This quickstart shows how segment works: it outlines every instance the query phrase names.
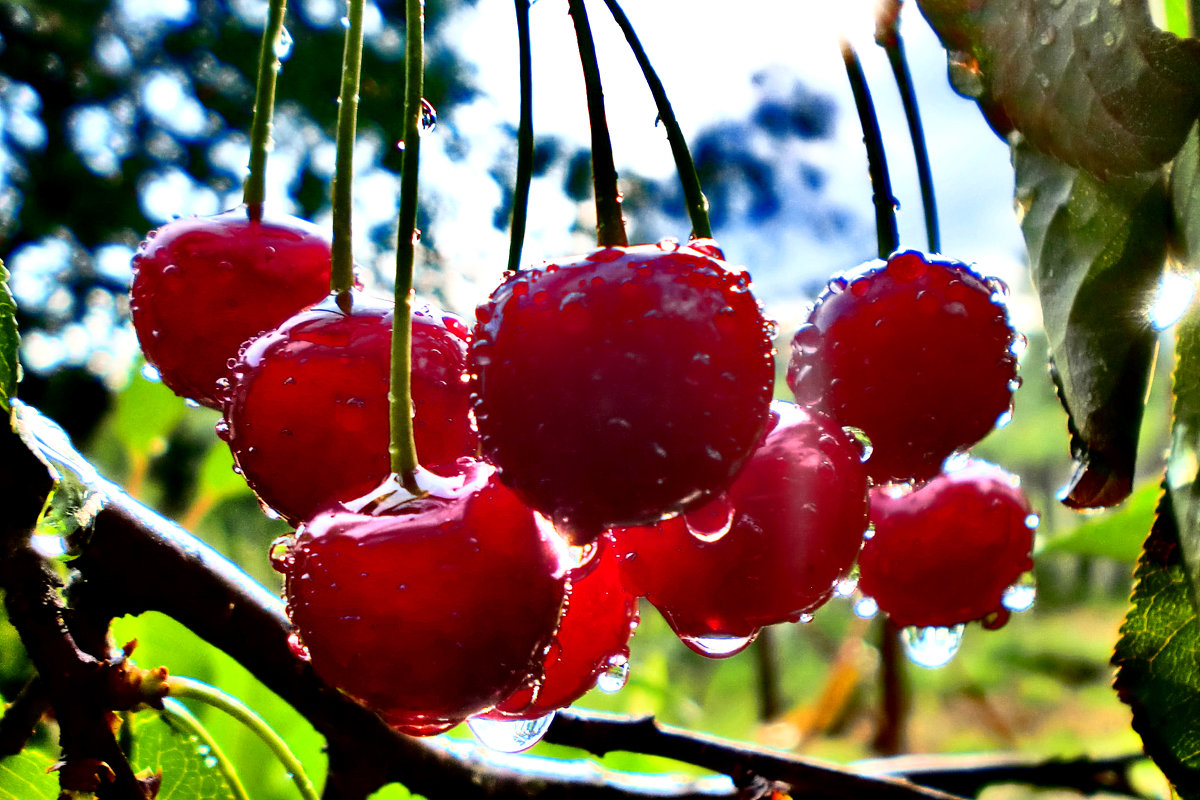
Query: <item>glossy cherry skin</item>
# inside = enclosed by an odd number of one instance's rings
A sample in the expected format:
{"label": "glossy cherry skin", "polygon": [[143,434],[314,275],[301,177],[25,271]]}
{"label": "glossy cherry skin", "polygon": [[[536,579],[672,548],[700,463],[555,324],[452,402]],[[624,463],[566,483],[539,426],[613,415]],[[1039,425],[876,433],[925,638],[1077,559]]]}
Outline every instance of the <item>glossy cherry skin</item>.
{"label": "glossy cherry skin", "polygon": [[639,621],[637,597],[626,589],[621,576],[616,552],[605,535],[596,541],[600,549],[591,562],[572,576],[567,602],[559,627],[545,659],[542,677],[532,686],[523,687],[503,702],[488,716],[495,719],[537,719],[557,709],[569,706],[593,688],[599,676],[608,670],[614,659],[628,659],[630,638]]}
{"label": "glossy cherry skin", "polygon": [[[359,297],[348,315],[329,303],[303,312],[248,344],[231,370],[219,434],[228,441],[239,469],[262,502],[295,526],[332,501],[348,501],[375,488],[390,473],[388,390],[393,307]],[[477,438],[469,416],[469,391],[463,377],[466,358],[466,328],[459,318],[429,306],[416,306],[412,315],[412,389],[415,439],[419,458],[426,464],[451,464],[460,457],[476,455]]]}
{"label": "glossy cherry skin", "polygon": [[660,245],[600,249],[586,256],[513,274],[478,309],[470,355],[474,408],[485,458],[499,467],[505,484],[577,542],[587,542],[611,525],[651,523],[668,513],[695,506],[723,490],[742,467],[765,425],[773,384],[772,327],[763,316],[744,272],[734,272],[707,251],[666,241]]}
{"label": "glossy cherry skin", "polygon": [[830,282],[793,340],[787,380],[797,399],[848,426],[859,428],[870,438],[874,452],[867,465],[875,482],[926,480],[937,474],[946,457],[979,441],[1011,407],[1018,360],[1013,351],[1014,338],[998,282],[980,277],[964,264],[905,251]]}
{"label": "glossy cherry skin", "polygon": [[331,247],[328,235],[310,223],[288,216],[252,219],[243,206],[216,216],[176,219],[149,233],[133,258],[133,281],[131,289],[131,317],[146,360],[158,370],[164,384],[177,394],[213,408],[221,408],[217,382],[226,375],[228,363],[246,340],[279,324],[302,309],[321,301],[329,293]]}
{"label": "glossy cherry skin", "polygon": [[419,735],[439,732],[498,703],[539,670],[559,619],[567,583],[560,563],[561,541],[497,480],[491,467],[465,458],[458,465],[467,486],[452,496],[425,496],[376,515],[340,510],[323,512],[300,528],[287,560],[285,592],[290,619],[317,673],[322,679],[363,703],[401,731]]}
{"label": "glossy cherry skin", "polygon": [[919,488],[883,487],[871,492],[871,514],[875,533],[864,545],[859,559],[861,592],[870,597],[900,626],[935,626],[946,627],[1003,614],[1003,592],[1033,567],[1031,552],[1037,519],[1015,476],[994,465],[975,460],[964,467],[940,475]]}
{"label": "glossy cherry skin", "polygon": [[[762,626],[795,620],[819,607],[830,597],[836,581],[848,573],[861,546],[868,525],[867,478],[860,445],[832,421],[789,403],[773,403],[771,428],[729,490],[728,500],[717,500],[707,508],[648,527],[614,530],[613,536],[627,586],[653,603],[683,641],[704,655],[714,655],[700,643],[707,639],[751,639]],[[727,532],[717,525],[723,516],[727,521]]]}

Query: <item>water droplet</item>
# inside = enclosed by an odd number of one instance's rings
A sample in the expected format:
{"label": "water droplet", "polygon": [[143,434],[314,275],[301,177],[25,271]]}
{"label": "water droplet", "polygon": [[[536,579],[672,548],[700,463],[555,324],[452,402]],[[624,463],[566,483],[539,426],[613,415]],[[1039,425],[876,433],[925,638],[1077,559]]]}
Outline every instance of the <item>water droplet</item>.
{"label": "water droplet", "polygon": [[284,26],[280,31],[279,35],[275,42],[273,47],[274,55],[281,61],[286,60],[291,55],[294,45],[294,39],[288,30]]}
{"label": "water droplet", "polygon": [[664,237],[657,242],[656,246],[665,252],[674,252],[680,249],[680,243],[678,239],[673,237]]}
{"label": "water droplet", "polygon": [[822,340],[822,333],[815,324],[807,323],[798,328],[793,338],[791,347],[793,354],[803,357],[811,357],[818,354]]}
{"label": "water droplet", "polygon": [[196,749],[197,754],[203,756],[208,755],[211,751],[211,747],[206,744],[199,744]]}
{"label": "water droplet", "polygon": [[311,661],[311,655],[307,647],[302,641],[298,633],[293,632],[288,635],[287,643],[290,650],[294,656],[302,660],[307,661]]}
{"label": "water droplet", "polygon": [[1036,598],[1036,583],[1032,573],[1025,573],[1017,582],[1005,589],[1002,596],[1002,604],[1004,608],[1014,612],[1022,612],[1031,608]]}
{"label": "water droplet", "polygon": [[731,530],[735,517],[735,508],[727,494],[721,496],[695,510],[685,512],[682,517],[690,534],[702,542],[715,542],[721,539]]}
{"label": "water droplet", "polygon": [[406,147],[404,140],[399,140],[396,145],[396,149],[400,151],[404,151]]}
{"label": "water droplet", "polygon": [[146,362],[141,368],[140,373],[144,379],[156,383],[161,382],[161,375],[158,369]]}
{"label": "water droplet", "polygon": [[699,654],[711,658],[722,658],[729,657],[741,652],[752,643],[757,636],[758,630],[749,636],[742,637],[722,635],[692,636],[679,634],[680,640],[688,647]]}
{"label": "water droplet", "polygon": [[1169,270],[1163,273],[1158,286],[1155,298],[1147,312],[1151,325],[1157,330],[1163,330],[1172,326],[1181,318],[1191,304],[1196,290],[1195,278],[1175,271]]}
{"label": "water droplet", "polygon": [[873,452],[873,446],[868,436],[860,429],[849,426],[844,426],[843,430],[858,446],[860,450],[860,460],[864,462],[868,461]]}
{"label": "water droplet", "polygon": [[984,81],[978,60],[969,53],[962,51],[954,51],[949,54],[948,63],[949,78],[954,88],[963,95],[975,98],[982,96],[984,89]]}
{"label": "water droplet", "polygon": [[277,571],[285,574],[289,572],[294,563],[294,557],[292,553],[292,548],[295,542],[295,537],[291,533],[277,538],[271,543],[268,554],[271,565]]}
{"label": "water droplet", "polygon": [[423,135],[434,131],[437,123],[437,112],[430,102],[424,98],[421,98],[421,110],[419,124],[419,133]]}
{"label": "water droplet", "polygon": [[834,592],[837,597],[848,598],[854,594],[858,586],[858,578],[851,576],[839,580],[835,585]]}
{"label": "water droplet", "polygon": [[814,614],[806,612],[800,614],[796,620],[798,623],[805,624],[811,623],[814,619]]}
{"label": "water droplet", "polygon": [[496,720],[480,718],[468,718],[468,726],[478,741],[485,746],[498,752],[511,753],[521,752],[531,747],[541,740],[553,720],[555,711],[533,720]]}
{"label": "water droplet", "polygon": [[877,602],[873,598],[864,596],[854,604],[854,611],[855,615],[863,619],[870,619],[876,616],[879,610]]}
{"label": "water droplet", "polygon": [[602,692],[611,694],[619,691],[627,684],[630,669],[628,658],[625,654],[615,654],[608,659],[605,670],[599,674],[594,685]]}
{"label": "water droplet", "polygon": [[347,16],[343,16],[340,21],[342,27],[349,30],[350,25],[350,21]]}
{"label": "water droplet", "polygon": [[965,625],[959,624],[952,627],[906,627],[902,632],[902,641],[907,655],[912,662],[925,668],[937,668],[948,664],[957,653],[961,645]]}
{"label": "water droplet", "polygon": [[994,428],[999,429],[1007,426],[1011,421],[1013,417],[1013,410],[1009,408],[997,416],[997,417],[994,423]]}
{"label": "water droplet", "polygon": [[210,768],[216,768],[218,765],[218,759],[214,756],[210,755],[204,758],[204,763],[206,767]]}

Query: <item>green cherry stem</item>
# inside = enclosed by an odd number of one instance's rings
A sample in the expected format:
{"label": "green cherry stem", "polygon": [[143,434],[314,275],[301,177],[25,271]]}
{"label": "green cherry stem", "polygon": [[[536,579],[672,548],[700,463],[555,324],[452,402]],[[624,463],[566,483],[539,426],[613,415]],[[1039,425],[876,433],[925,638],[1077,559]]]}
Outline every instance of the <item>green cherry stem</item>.
{"label": "green cherry stem", "polygon": [[395,289],[395,307],[392,338],[389,407],[391,469],[405,489],[414,494],[422,494],[416,480],[418,462],[414,437],[411,401],[411,316],[415,251],[420,139],[423,119],[424,21],[424,0],[406,0],[405,125],[400,194]]}
{"label": "green cherry stem", "polygon": [[597,243],[604,247],[623,247],[628,245],[622,214],[620,198],[610,136],[605,114],[602,85],[595,48],[583,0],[568,0],[569,11],[574,25],[584,76],[591,136],[593,182],[597,215]]}
{"label": "green cherry stem", "polygon": [[216,688],[202,682],[188,678],[172,676],[168,681],[170,696],[179,699],[188,699],[200,702],[220,710],[239,722],[261,739],[286,769],[304,800],[320,800],[300,761],[290,750],[282,738],[271,728],[269,724],[238,699]]}
{"label": "green cherry stem", "polygon": [[337,121],[335,173],[332,184],[333,239],[332,244],[331,291],[337,295],[338,306],[345,312],[350,310],[353,281],[352,221],[353,156],[355,144],[363,43],[363,16],[364,0],[348,0],[348,10]]}
{"label": "green cherry stem", "polygon": [[708,202],[703,193],[694,162],[662,83],[652,65],[632,25],[616,0],[604,0],[614,19],[624,34],[642,71],[658,110],[658,117],[665,129],[682,187],[686,207],[692,226],[692,238],[711,238],[712,234],[708,211]]}
{"label": "green cherry stem", "polygon": [[532,110],[532,62],[529,11],[530,0],[515,0],[515,6],[519,51],[520,113],[517,141],[517,161],[510,232],[508,268],[511,273],[521,269],[521,254],[526,230],[529,192],[532,175],[535,144],[534,140]]}
{"label": "green cherry stem", "polygon": [[878,18],[876,40],[885,49],[902,102],[905,113],[917,169],[929,250],[934,253],[941,252],[939,223],[929,155],[918,105],[903,40],[899,31],[899,12],[902,0],[892,0],[892,4]]}
{"label": "green cherry stem", "polygon": [[856,52],[847,40],[841,39],[841,50],[863,132],[873,193],[879,257],[885,259],[897,249],[899,241],[895,210],[895,201],[891,187],[888,168],[879,125],[865,76]]}
{"label": "green cherry stem", "polygon": [[286,0],[271,0],[260,51],[254,108],[250,133],[250,153],[248,173],[243,189],[243,200],[252,219],[261,219],[265,197],[265,177],[267,157],[271,139],[276,83],[281,64],[277,49],[280,45],[286,10]]}
{"label": "green cherry stem", "polygon": [[220,773],[234,800],[251,800],[229,759],[209,732],[184,704],[172,698],[166,698],[162,701],[163,707],[162,714],[167,722],[171,725],[184,730],[198,742],[207,748],[208,756],[215,760],[216,768]]}

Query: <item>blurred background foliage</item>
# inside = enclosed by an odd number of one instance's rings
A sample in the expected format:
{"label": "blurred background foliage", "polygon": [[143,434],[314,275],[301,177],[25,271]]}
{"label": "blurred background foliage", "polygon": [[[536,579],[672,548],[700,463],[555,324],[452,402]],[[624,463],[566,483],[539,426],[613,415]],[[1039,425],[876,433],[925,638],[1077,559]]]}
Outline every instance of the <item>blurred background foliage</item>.
{"label": "blurred background foliage", "polygon": [[[265,556],[271,541],[288,530],[261,512],[213,431],[215,412],[190,406],[141,373],[128,317],[129,260],[144,232],[176,215],[214,213],[239,203],[264,2],[201,0],[0,0],[0,244],[19,306],[25,376],[20,396],[62,423],[106,474],[147,503],[200,534],[268,586],[280,585]],[[978,446],[975,453],[1017,472],[1041,516],[1036,605],[996,633],[970,626],[959,656],[942,670],[925,670],[896,661],[881,648],[882,622],[858,618],[851,601],[835,598],[811,623],[773,628],[740,657],[710,662],[681,646],[650,606],[634,641],[630,680],[618,694],[589,694],[582,705],[619,712],[652,713],[674,724],[843,761],[896,752],[1015,751],[1049,756],[1118,755],[1139,750],[1127,713],[1110,688],[1109,652],[1127,604],[1131,569],[1150,521],[1166,444],[1170,342],[1165,343],[1142,430],[1141,490],[1117,511],[1082,518],[1060,507],[1054,496],[1069,472],[1065,419],[1046,373],[1045,338],[1031,329],[1013,420]],[[789,145],[829,137],[835,106],[817,88],[766,76],[749,116],[698,132],[691,143],[718,228],[737,223],[763,227],[802,204],[804,224],[832,239],[861,233],[849,213],[824,196],[826,170]],[[328,219],[342,9],[337,0],[294,0],[287,20],[293,44],[280,82],[269,203],[320,223]],[[356,250],[366,283],[384,286],[394,224],[404,4],[381,0],[368,4],[360,144],[356,169]],[[233,662],[166,618],[150,614],[115,625],[117,643],[138,639],[135,660],[213,683],[247,702],[281,732],[319,781],[322,743],[310,726]],[[426,96],[439,111],[439,144],[450,159],[465,160],[477,141],[456,131],[455,115],[477,98],[475,66],[445,36],[457,15],[470,13],[476,0],[456,0],[427,6],[430,53]],[[248,732],[206,708],[196,711],[238,769],[252,798],[291,796],[286,773]],[[678,184],[622,171],[631,240],[652,240],[685,226]],[[536,175],[556,184],[562,204],[575,204],[576,231],[587,246],[591,175],[586,153],[561,139],[539,139]],[[422,291],[453,307],[455,274],[469,268],[439,256],[437,185],[422,195]],[[498,192],[492,228],[506,230],[514,149],[511,127],[499,120],[492,127],[492,169],[477,178]],[[0,625],[0,695],[12,699],[30,673],[14,630]],[[899,719],[882,714],[883,662],[902,672],[909,712]],[[645,757],[613,753],[604,764],[630,770],[679,769]],[[499,276],[500,265],[474,265],[486,281]],[[1151,772],[1144,783],[1149,795],[1165,791]],[[538,746],[542,754],[578,756],[560,748]],[[823,279],[802,278],[811,296]],[[391,786],[380,797],[406,796]]]}

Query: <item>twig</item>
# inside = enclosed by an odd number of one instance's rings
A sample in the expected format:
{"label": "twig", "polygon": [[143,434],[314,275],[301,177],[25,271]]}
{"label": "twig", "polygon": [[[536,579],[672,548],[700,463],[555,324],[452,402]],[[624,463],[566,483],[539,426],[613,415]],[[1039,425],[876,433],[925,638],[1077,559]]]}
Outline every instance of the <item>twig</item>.
{"label": "twig", "polygon": [[35,731],[37,724],[50,707],[49,695],[44,683],[39,677],[34,676],[24,686],[0,719],[0,759],[19,753],[24,748]]}

